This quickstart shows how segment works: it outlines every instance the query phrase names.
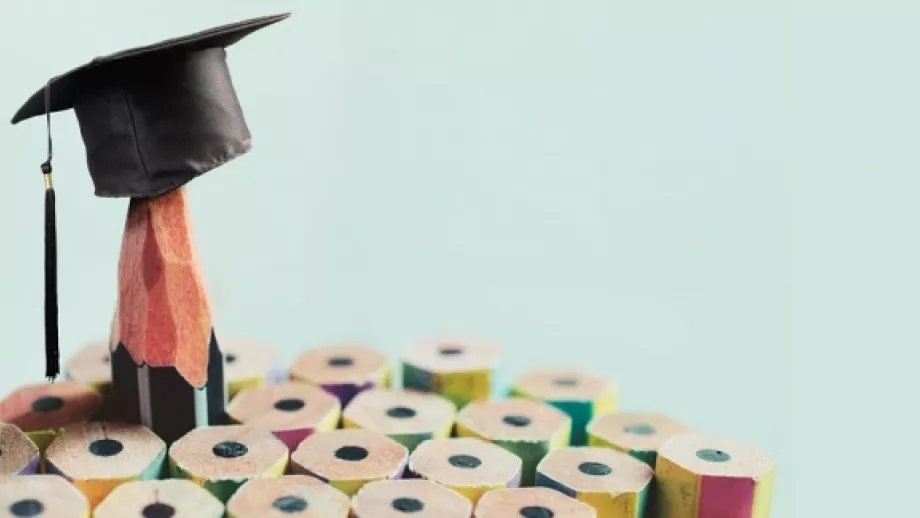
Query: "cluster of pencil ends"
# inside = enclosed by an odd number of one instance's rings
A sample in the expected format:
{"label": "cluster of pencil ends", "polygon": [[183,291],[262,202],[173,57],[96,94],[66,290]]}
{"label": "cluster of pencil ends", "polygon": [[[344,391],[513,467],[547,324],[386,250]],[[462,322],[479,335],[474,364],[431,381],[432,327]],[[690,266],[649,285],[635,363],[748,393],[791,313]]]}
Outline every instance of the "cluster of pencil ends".
{"label": "cluster of pencil ends", "polygon": [[169,444],[142,425],[123,423],[104,412],[110,380],[108,344],[89,344],[66,362],[67,381],[23,387],[0,400],[0,517],[97,518],[286,518],[768,518],[775,468],[771,458],[757,449],[731,438],[702,434],[665,415],[619,411],[617,386],[603,375],[574,369],[532,369],[503,382],[502,349],[493,343],[464,341],[428,341],[409,347],[399,363],[400,384],[386,355],[363,345],[333,345],[309,349],[282,371],[270,346],[242,341],[222,343],[228,398],[225,424],[197,428]]}

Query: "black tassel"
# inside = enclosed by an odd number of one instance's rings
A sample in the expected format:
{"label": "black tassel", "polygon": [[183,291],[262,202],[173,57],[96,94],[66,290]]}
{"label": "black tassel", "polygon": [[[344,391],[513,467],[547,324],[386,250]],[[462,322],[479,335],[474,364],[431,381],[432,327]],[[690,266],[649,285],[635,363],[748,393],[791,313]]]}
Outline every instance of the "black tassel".
{"label": "black tassel", "polygon": [[56,215],[55,210],[55,193],[50,178],[50,163],[45,176],[46,180],[45,193],[45,341],[46,363],[46,376],[53,381],[60,373],[57,285]]}
{"label": "black tassel", "polygon": [[44,327],[45,333],[46,377],[52,382],[60,373],[59,342],[57,272],[57,252],[55,194],[52,181],[52,167],[51,163],[53,154],[51,132],[51,85],[53,79],[45,86],[45,100],[48,154],[47,159],[41,166],[45,188],[45,226],[44,230],[45,244],[45,318]]}

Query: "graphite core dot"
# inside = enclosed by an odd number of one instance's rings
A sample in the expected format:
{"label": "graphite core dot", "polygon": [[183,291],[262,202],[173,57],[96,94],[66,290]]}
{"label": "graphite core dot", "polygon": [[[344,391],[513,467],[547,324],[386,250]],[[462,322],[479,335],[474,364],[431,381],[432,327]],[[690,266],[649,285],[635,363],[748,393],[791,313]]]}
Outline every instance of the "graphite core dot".
{"label": "graphite core dot", "polygon": [[9,508],[9,511],[13,516],[22,518],[40,516],[44,511],[44,506],[40,501],[33,499],[25,499],[14,502]]}
{"label": "graphite core dot", "polygon": [[328,359],[327,364],[333,367],[345,367],[353,365],[354,362],[352,358],[348,357],[333,357]]}
{"label": "graphite core dot", "polygon": [[531,420],[529,417],[520,415],[508,415],[503,417],[503,422],[508,425],[516,427],[523,427],[527,426],[531,424]]}
{"label": "graphite core dot", "polygon": [[579,464],[578,468],[581,473],[594,476],[605,476],[612,473],[612,469],[608,465],[597,462],[584,462]]}
{"label": "graphite core dot", "polygon": [[726,462],[730,460],[731,456],[726,452],[720,450],[710,449],[701,449],[696,452],[697,457],[703,460],[710,462]]}
{"label": "graphite core dot", "polygon": [[122,452],[124,448],[122,443],[120,441],[113,439],[106,438],[102,439],[96,440],[89,444],[88,449],[93,455],[100,457],[112,457]]}
{"label": "graphite core dot", "polygon": [[358,446],[342,446],[336,450],[334,454],[337,459],[351,461],[360,461],[368,457],[368,452],[365,448]]}
{"label": "graphite core dot", "polygon": [[424,507],[424,503],[415,498],[409,498],[401,497],[393,500],[391,505],[395,510],[407,513],[411,513],[421,511]]}
{"label": "graphite core dot", "polygon": [[213,454],[218,457],[229,459],[241,457],[248,453],[248,447],[236,441],[222,441],[214,446],[212,449]]}
{"label": "graphite core dot", "polygon": [[643,422],[638,424],[629,425],[624,428],[625,432],[636,435],[652,435],[656,433],[656,429],[652,426]]}
{"label": "graphite core dot", "polygon": [[389,417],[400,419],[403,419],[415,417],[417,413],[414,409],[402,406],[390,407],[386,412]]}
{"label": "graphite core dot", "polygon": [[578,380],[574,378],[557,378],[552,382],[557,386],[570,387],[578,385]]}
{"label": "graphite core dot", "polygon": [[527,506],[523,507],[519,510],[519,514],[524,518],[554,518],[554,512],[546,507],[540,506]]}
{"label": "graphite core dot", "polygon": [[36,399],[31,406],[34,411],[45,413],[57,410],[63,407],[64,403],[63,399],[57,396],[46,396]]}
{"label": "graphite core dot", "polygon": [[294,496],[284,496],[278,498],[273,501],[272,506],[275,509],[285,513],[295,513],[305,511],[308,507],[308,502],[302,498]]}
{"label": "graphite core dot", "polygon": [[296,398],[289,398],[287,399],[282,399],[275,402],[274,408],[280,411],[291,412],[297,411],[305,407],[305,403],[302,399]]}
{"label": "graphite core dot", "polygon": [[172,518],[175,514],[175,509],[170,505],[158,502],[156,503],[150,504],[144,507],[141,513],[144,518]]}
{"label": "graphite core dot", "polygon": [[467,469],[474,469],[478,467],[482,464],[481,460],[475,456],[463,454],[457,454],[449,457],[448,459],[448,463],[455,467]]}

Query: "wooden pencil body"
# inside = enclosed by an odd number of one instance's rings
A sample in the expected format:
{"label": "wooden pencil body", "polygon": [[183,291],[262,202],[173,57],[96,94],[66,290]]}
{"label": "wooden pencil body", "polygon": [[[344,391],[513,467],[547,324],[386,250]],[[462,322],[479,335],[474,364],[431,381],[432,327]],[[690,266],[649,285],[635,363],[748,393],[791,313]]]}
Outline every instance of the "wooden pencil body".
{"label": "wooden pencil body", "polygon": [[545,368],[526,371],[513,382],[510,391],[511,396],[531,398],[547,403],[561,410],[570,416],[571,420],[570,444],[577,446],[586,445],[588,441],[586,430],[588,423],[596,416],[612,413],[616,410],[618,399],[618,390],[612,381],[586,370],[576,369],[550,369]]}
{"label": "wooden pencil body", "polygon": [[551,452],[538,464],[535,485],[556,490],[594,507],[598,518],[645,518],[648,499],[653,477],[653,469],[643,462],[622,452],[602,447],[566,447]]}
{"label": "wooden pencil body", "polygon": [[511,399],[471,403],[459,413],[456,428],[458,437],[475,437],[492,442],[506,449],[521,458],[522,464],[521,486],[533,486],[535,478],[536,467],[546,454],[569,444],[569,435],[571,428],[571,420],[568,415],[554,407],[544,403],[524,398],[509,398]]}
{"label": "wooden pencil body", "polygon": [[222,423],[227,398],[223,369],[224,361],[212,323],[210,309],[192,245],[192,236],[184,187],[157,197],[131,200],[129,208],[119,263],[117,307],[110,340],[112,372],[112,392],[106,418],[145,424],[170,444],[196,427]]}
{"label": "wooden pencil body", "polygon": [[409,347],[403,356],[402,369],[403,385],[406,389],[437,393],[452,401],[459,409],[472,402],[485,401],[500,394],[503,389],[500,379],[502,350],[499,345],[487,342],[468,340],[448,340],[444,339],[420,342]]}
{"label": "wooden pencil body", "polygon": [[655,478],[657,486],[654,514],[657,518],[698,518],[719,517],[742,518],[767,518],[770,514],[775,469],[773,460],[765,454],[753,447],[730,438],[691,434],[683,434],[672,437],[659,449],[655,472]]}

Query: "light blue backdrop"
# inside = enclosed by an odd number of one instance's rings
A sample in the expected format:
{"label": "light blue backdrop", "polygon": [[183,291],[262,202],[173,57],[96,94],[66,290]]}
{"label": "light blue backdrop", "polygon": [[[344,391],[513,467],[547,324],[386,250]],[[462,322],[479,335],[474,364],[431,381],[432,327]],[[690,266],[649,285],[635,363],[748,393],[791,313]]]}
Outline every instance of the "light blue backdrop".
{"label": "light blue backdrop", "polygon": [[[197,246],[222,336],[253,337],[275,344],[289,361],[302,347],[345,339],[368,341],[395,356],[415,338],[458,333],[504,342],[515,371],[538,364],[575,364],[606,373],[619,381],[624,408],[662,410],[704,431],[735,436],[774,454],[779,463],[774,516],[849,516],[878,505],[899,507],[892,484],[908,479],[875,460],[899,457],[909,432],[872,430],[887,410],[866,389],[903,386],[910,363],[893,361],[880,348],[917,339],[909,303],[917,304],[916,248],[906,244],[920,226],[911,203],[917,192],[915,32],[910,12],[884,0],[859,9],[854,2],[705,0],[694,2],[368,2],[165,0],[154,2],[4,0],[0,5],[0,104],[7,117],[48,78],[99,55],[244,18],[291,10],[292,19],[253,35],[229,51],[232,72],[254,139],[254,151],[190,185]],[[0,329],[4,335],[0,390],[42,380],[41,163],[45,149],[43,122],[39,118],[18,126],[0,125],[0,167],[3,177]],[[127,201],[94,199],[75,119],[67,112],[54,117],[61,268],[61,325],[65,357],[85,341],[105,336],[113,308],[116,265]]]}

